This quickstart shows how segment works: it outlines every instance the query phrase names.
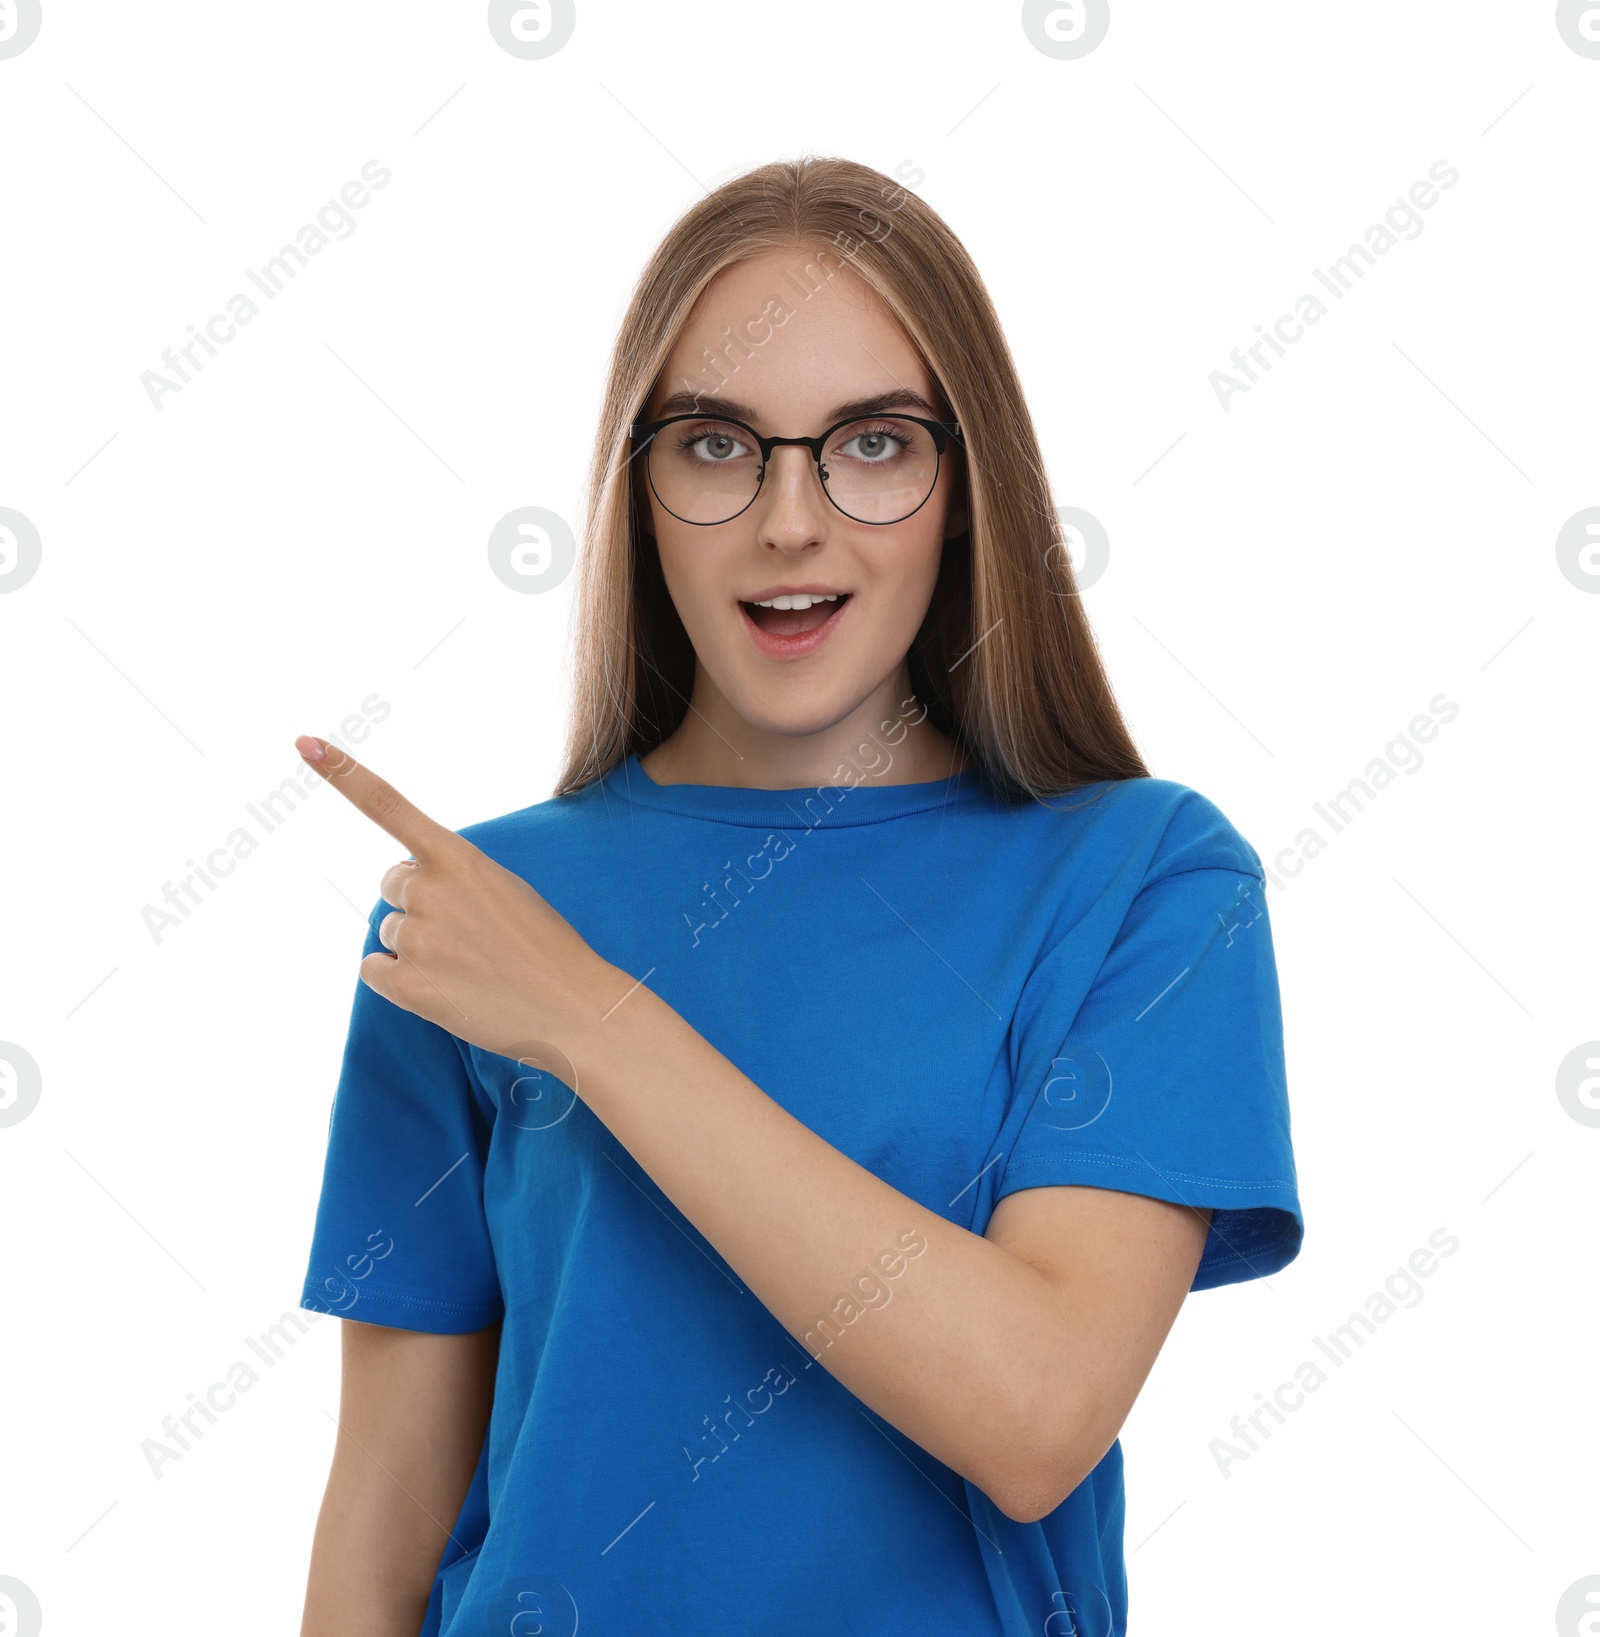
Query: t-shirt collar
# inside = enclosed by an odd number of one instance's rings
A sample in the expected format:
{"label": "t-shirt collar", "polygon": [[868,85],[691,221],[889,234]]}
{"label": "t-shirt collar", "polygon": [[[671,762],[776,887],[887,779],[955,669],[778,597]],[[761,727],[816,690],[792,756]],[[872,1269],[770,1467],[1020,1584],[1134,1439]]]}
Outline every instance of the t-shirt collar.
{"label": "t-shirt collar", "polygon": [[638,754],[630,754],[602,780],[608,799],[711,821],[760,827],[833,828],[874,823],[974,801],[986,794],[987,784],[976,762],[957,774],[931,781],[883,784],[869,774],[847,775],[842,783],[771,789],[689,783],[659,785],[643,770]]}

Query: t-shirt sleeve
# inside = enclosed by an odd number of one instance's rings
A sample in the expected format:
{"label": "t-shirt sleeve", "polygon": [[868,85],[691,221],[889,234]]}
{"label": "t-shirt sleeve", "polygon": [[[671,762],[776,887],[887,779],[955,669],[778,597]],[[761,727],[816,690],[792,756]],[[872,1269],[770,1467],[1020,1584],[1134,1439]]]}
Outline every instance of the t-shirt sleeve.
{"label": "t-shirt sleeve", "polygon": [[[490,1128],[475,1096],[462,1042],[439,1026],[391,1003],[358,978],[340,1074],[332,1107],[323,1175],[301,1307],[375,1324],[443,1334],[470,1333],[501,1319],[503,1303],[484,1207],[484,1168]],[[363,955],[383,950],[375,929],[391,906],[380,901],[370,919]]]}
{"label": "t-shirt sleeve", "polygon": [[1292,1150],[1278,981],[1263,879],[1240,868],[1200,867],[1160,875],[1136,893],[1100,967],[1085,983],[1082,950],[1067,936],[1039,963],[1023,994],[1017,1086],[1026,1101],[994,1197],[1043,1185],[1074,1184],[1131,1192],[1214,1211],[1193,1290],[1274,1274],[1297,1255],[1304,1232]]}

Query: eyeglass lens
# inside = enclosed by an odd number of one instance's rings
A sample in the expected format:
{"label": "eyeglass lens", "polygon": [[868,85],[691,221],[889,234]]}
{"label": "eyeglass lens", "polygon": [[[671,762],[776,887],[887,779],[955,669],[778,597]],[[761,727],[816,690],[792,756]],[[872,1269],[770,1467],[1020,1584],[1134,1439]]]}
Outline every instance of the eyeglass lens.
{"label": "eyeglass lens", "polygon": [[[865,418],[836,429],[823,449],[822,465],[827,493],[840,510],[857,521],[890,524],[912,514],[927,500],[937,476],[939,459],[932,433],[915,422],[890,415]],[[652,438],[648,452],[649,476],[658,498],[667,510],[685,521],[706,524],[728,521],[750,505],[762,481],[761,451],[745,428],[725,421],[692,419],[670,423]]]}

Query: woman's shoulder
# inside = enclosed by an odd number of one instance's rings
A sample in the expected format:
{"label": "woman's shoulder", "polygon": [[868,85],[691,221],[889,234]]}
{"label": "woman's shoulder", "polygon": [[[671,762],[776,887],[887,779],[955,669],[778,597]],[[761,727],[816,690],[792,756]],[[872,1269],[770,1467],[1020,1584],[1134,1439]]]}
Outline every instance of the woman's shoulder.
{"label": "woman's shoulder", "polygon": [[1236,870],[1262,878],[1262,862],[1253,847],[1218,802],[1196,788],[1175,780],[1149,776],[1101,782],[1040,803],[1075,831],[1081,826],[1096,831],[1099,839],[1136,853],[1148,853],[1147,880],[1203,867]]}
{"label": "woman's shoulder", "polygon": [[589,828],[587,821],[598,805],[604,805],[605,795],[597,782],[570,794],[550,797],[535,803],[467,824],[455,832],[501,862],[507,852],[520,852],[531,846],[552,847],[577,838]]}

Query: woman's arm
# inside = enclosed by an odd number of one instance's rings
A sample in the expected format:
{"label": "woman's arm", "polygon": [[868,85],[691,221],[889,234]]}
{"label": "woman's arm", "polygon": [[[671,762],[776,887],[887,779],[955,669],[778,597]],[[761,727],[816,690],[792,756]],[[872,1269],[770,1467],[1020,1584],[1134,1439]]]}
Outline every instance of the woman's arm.
{"label": "woman's arm", "polygon": [[476,1466],[491,1407],[499,1326],[468,1335],[429,1334],[345,1320],[342,1324],[342,1372],[338,1439],[314,1537],[301,1637],[414,1637],[421,1626],[435,1571]]}
{"label": "woman's arm", "polygon": [[[552,1042],[571,1060],[573,1089],[776,1317],[854,1395],[1022,1522],[1051,1512],[1105,1455],[1154,1360],[1200,1264],[1210,1213],[1112,1190],[1059,1186],[1025,1190],[1002,1201],[985,1238],[945,1221],[852,1160],[789,1114],[645,985],[602,958],[528,883],[431,818],[353,758],[306,736],[301,752],[354,805],[412,852],[383,877],[382,899],[401,907],[378,928],[387,951],[363,959],[361,977],[384,997],[489,1051],[514,1058]],[[863,1095],[871,1095],[870,1064],[863,1054]]]}
{"label": "woman's arm", "polygon": [[977,1236],[924,1208],[836,1149],[782,1109],[661,999],[613,968],[612,996],[596,1010],[608,1014],[573,1042],[580,1096],[784,1326],[855,1395],[938,1459],[971,1480],[1009,1517],[1029,1522],[1053,1510],[1103,1457],[1120,1429],[1190,1288],[1206,1239],[1210,1213],[1136,1195],[1087,1187],[1050,1186],[1018,1192],[999,1202],[986,1236]]}

